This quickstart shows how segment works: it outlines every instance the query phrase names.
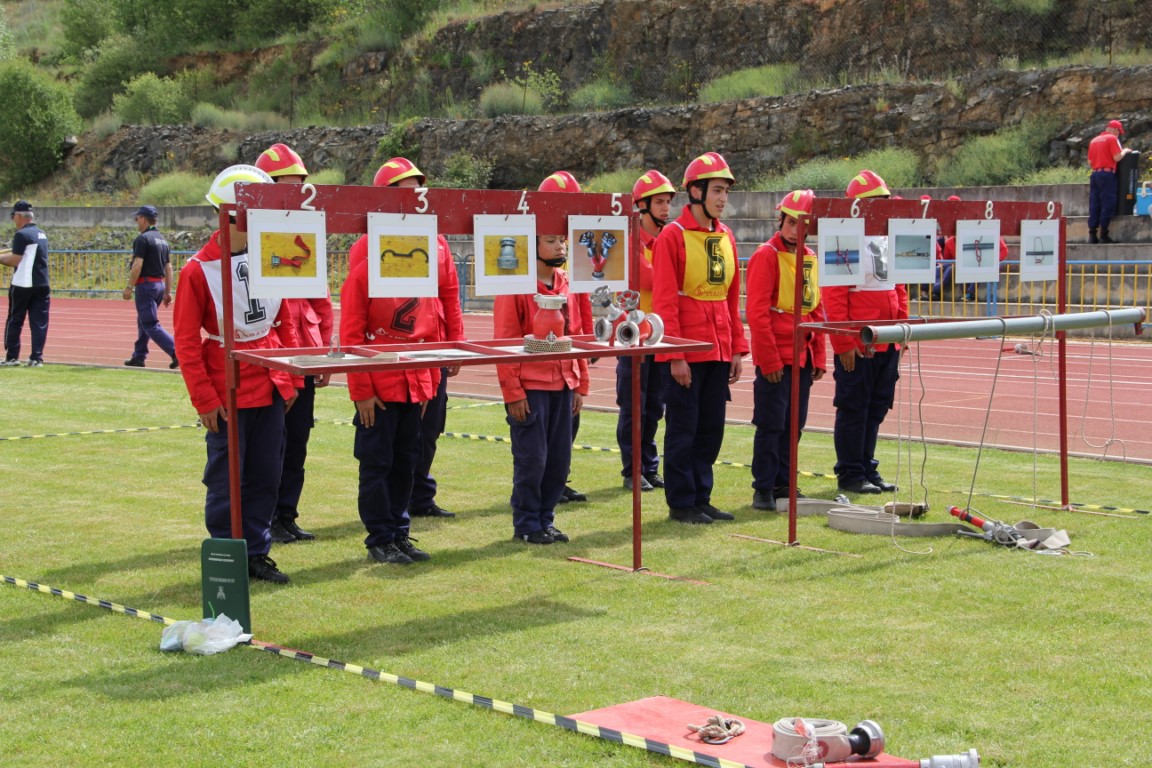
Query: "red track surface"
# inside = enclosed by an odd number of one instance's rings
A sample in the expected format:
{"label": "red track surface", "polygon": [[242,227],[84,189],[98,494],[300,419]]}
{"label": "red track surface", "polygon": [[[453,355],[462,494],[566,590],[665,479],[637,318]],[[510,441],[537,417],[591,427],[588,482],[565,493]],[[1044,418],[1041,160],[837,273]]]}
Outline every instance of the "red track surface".
{"label": "red track surface", "polygon": [[[1055,343],[1047,344],[1042,357],[1001,350],[1022,342],[1035,349],[1035,342],[1029,339],[999,340],[944,340],[918,344],[906,355],[897,406],[884,424],[884,436],[902,435],[963,444],[978,444],[987,421],[986,445],[1023,449],[1059,450]],[[1069,446],[1071,454],[1105,456],[1103,445],[1110,437],[1118,441],[1107,449],[1107,457],[1152,464],[1152,392],[1147,373],[1152,370],[1152,346],[1144,343],[1068,342]],[[118,366],[131,354],[136,332],[133,303],[108,300],[53,298],[50,330],[45,356],[47,362]],[[500,398],[493,367],[466,367],[449,384],[454,395]],[[592,366],[592,392],[586,403],[593,408],[615,409],[614,363],[606,360]],[[808,428],[831,430],[833,418],[831,375],[814,386]],[[750,362],[741,381],[734,388],[727,416],[734,421],[750,421],[753,410]],[[491,339],[491,315],[469,314],[465,316],[466,332],[471,339]],[[155,349],[148,365],[167,371],[167,357]],[[171,329],[171,310],[161,309],[161,321]]]}

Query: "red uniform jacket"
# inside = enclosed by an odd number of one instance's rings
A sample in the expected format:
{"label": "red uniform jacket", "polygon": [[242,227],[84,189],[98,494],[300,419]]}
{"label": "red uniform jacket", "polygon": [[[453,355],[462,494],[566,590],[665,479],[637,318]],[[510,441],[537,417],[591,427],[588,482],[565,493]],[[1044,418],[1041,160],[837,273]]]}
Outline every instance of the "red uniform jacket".
{"label": "red uniform jacket", "polygon": [[1109,170],[1115,172],[1117,166],[1116,155],[1123,151],[1118,137],[1105,131],[1091,140],[1088,151],[1088,161],[1092,170]]}
{"label": "red uniform jacket", "polygon": [[[432,340],[443,341],[459,341],[465,339],[461,305],[459,295],[459,280],[454,261],[449,245],[443,236],[438,236],[437,241],[438,275],[438,290],[439,302],[436,308],[439,319],[439,334]],[[367,235],[360,237],[349,250],[349,274],[360,263],[368,259]]]}
{"label": "red uniform jacket", "polygon": [[[226,396],[225,363],[221,328],[222,308],[217,307],[203,265],[221,261],[222,254],[219,231],[213,233],[208,242],[181,270],[174,312],[174,338],[181,371],[192,403],[198,413],[206,413],[224,405]],[[303,386],[302,378],[294,378],[287,373],[241,362],[237,390],[237,407],[250,408],[271,405],[274,387],[285,400],[294,397],[297,386]],[[288,313],[281,302],[256,302],[266,311],[277,313],[271,327],[262,337],[235,341],[234,350],[289,348],[300,346]],[[234,277],[232,283],[234,296],[244,290],[244,283]],[[238,316],[234,320],[238,332],[243,318]]]}
{"label": "red uniform jacket", "polygon": [[287,299],[282,301],[290,314],[290,322],[302,347],[330,347],[334,321],[332,305],[330,298]]}
{"label": "red uniform jacket", "polygon": [[[746,279],[746,314],[751,335],[751,351],[753,363],[764,373],[771,373],[793,364],[793,342],[796,330],[793,311],[780,309],[780,275],[782,266],[779,253],[791,253],[793,247],[786,244],[778,231],[769,241],[760,246],[749,261]],[[815,368],[826,370],[826,345],[824,334],[807,332],[805,346]],[[801,322],[823,322],[825,318],[824,306],[818,301],[812,310],[801,315]],[[805,245],[804,252],[807,257],[814,257],[814,252]],[[787,296],[783,306],[792,306],[792,296]]]}
{"label": "red uniform jacket", "polygon": [[[368,298],[368,261],[362,258],[350,272],[341,290],[340,340],[343,347],[371,344],[415,343],[438,340],[440,330],[435,298]],[[438,368],[378,371],[367,373],[351,373],[347,375],[350,398],[354,401],[367,400],[374,396],[385,402],[424,402],[434,397],[439,383],[440,372]]]}
{"label": "red uniform jacket", "polygon": [[[589,393],[589,377],[587,363],[584,359],[547,362],[533,362],[527,357],[522,364],[497,365],[497,373],[505,403],[511,403],[526,399],[525,390],[539,390],[554,391],[569,387],[583,396]],[[531,295],[497,295],[494,301],[494,337],[501,339],[515,339],[530,334],[538,306]],[[547,295],[568,295],[568,277],[562,269],[555,269],[551,288],[538,281],[537,288],[539,293]],[[567,305],[567,333],[578,334],[585,324],[582,314],[581,301]]]}
{"label": "red uniform jacket", "polygon": [[[708,351],[656,355],[659,362],[682,359],[690,363],[712,361],[731,362],[735,356],[748,354],[749,347],[740,318],[740,281],[738,264],[734,270],[725,301],[701,301],[684,294],[683,287],[686,269],[685,231],[707,231],[700,228],[688,205],[675,222],[665,227],[656,239],[653,251],[653,311],[662,319],[666,336],[711,342],[714,346]],[[733,256],[736,257],[736,241],[731,229],[717,220],[713,231],[729,238]]]}

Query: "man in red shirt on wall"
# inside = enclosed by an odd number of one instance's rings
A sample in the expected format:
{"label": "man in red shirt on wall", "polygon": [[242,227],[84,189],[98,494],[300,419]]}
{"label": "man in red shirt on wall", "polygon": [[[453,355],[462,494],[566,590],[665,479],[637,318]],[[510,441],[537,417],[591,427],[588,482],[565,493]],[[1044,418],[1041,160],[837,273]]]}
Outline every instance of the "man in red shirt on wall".
{"label": "man in red shirt on wall", "polygon": [[[1089,243],[1112,243],[1109,233],[1109,225],[1116,210],[1118,187],[1116,174],[1117,164],[1131,149],[1122,148],[1118,137],[1125,132],[1122,123],[1118,120],[1111,120],[1103,132],[1094,138],[1090,143],[1088,151],[1088,161],[1092,171],[1090,178],[1089,217]],[[1097,238],[1097,227],[1100,233]]]}

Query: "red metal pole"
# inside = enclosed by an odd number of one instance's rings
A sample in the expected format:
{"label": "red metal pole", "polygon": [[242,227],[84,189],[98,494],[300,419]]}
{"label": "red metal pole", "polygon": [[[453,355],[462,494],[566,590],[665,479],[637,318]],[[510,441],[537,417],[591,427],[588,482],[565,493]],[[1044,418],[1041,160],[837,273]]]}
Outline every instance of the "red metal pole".
{"label": "red metal pole", "polygon": [[[1061,489],[1061,503],[1066,509],[1069,505],[1068,433],[1067,351],[1066,331],[1057,331],[1058,361],[1059,425]],[[1066,313],[1067,302],[1066,218],[1061,215],[1059,229],[1058,314]]]}
{"label": "red metal pole", "polygon": [[239,362],[233,358],[234,341],[233,286],[230,215],[235,213],[235,206],[227,205],[221,207],[219,214],[220,240],[222,251],[222,278],[223,326],[220,331],[223,340],[226,390],[225,415],[225,426],[227,439],[229,478],[229,490],[232,538],[243,539],[241,497],[240,458],[237,415],[237,390],[239,383]]}
{"label": "red metal pole", "polygon": [[[631,385],[632,421],[631,426],[632,464],[631,470],[632,486],[633,571],[642,570],[642,475],[641,460],[642,456],[641,369],[643,356],[637,355],[629,358],[631,373]],[[643,259],[642,246],[639,232],[641,221],[633,206],[629,219],[631,247],[630,252],[630,273],[632,277],[631,287],[639,290],[639,262]]]}
{"label": "red metal pole", "polygon": [[800,397],[800,375],[804,360],[805,346],[804,332],[799,329],[802,320],[803,304],[805,239],[807,235],[808,215],[802,215],[797,222],[794,285],[794,305],[793,362],[791,372],[790,421],[789,514],[788,545],[798,545],[797,530],[797,488],[799,429]]}

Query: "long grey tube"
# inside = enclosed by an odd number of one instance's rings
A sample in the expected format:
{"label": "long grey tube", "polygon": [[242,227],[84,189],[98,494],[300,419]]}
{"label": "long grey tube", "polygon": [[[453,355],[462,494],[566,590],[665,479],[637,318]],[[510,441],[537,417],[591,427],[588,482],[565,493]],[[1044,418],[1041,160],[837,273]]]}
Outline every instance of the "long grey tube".
{"label": "long grey tube", "polygon": [[1033,334],[1054,331],[1080,329],[1139,323],[1144,321],[1146,313],[1144,308],[1136,307],[1113,310],[1103,310],[1081,313],[1060,314],[1010,318],[984,318],[961,321],[950,321],[931,323],[900,323],[879,326],[869,325],[860,329],[860,339],[866,345],[912,341],[926,341],[1012,334]]}

